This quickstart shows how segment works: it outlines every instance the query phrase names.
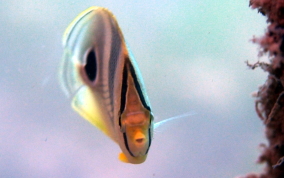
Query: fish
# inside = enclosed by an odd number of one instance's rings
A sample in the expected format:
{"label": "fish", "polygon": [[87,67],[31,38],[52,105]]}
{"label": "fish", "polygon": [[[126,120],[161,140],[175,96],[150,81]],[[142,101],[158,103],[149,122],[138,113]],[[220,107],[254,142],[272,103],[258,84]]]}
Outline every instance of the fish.
{"label": "fish", "polygon": [[137,64],[127,46],[120,28],[114,15],[108,9],[101,7],[90,7],[78,15],[67,28],[63,36],[63,42],[64,52],[59,74],[62,87],[66,94],[72,98],[72,108],[88,121],[119,145],[122,151],[119,155],[119,159],[124,162],[136,164],[144,163],[152,141],[153,131],[153,122],[154,118],[151,109],[150,103],[147,95],[142,77]]}
{"label": "fish", "polygon": [[[146,160],[153,138],[154,122],[154,118],[141,73],[135,60],[129,48],[126,43],[122,32],[114,15],[107,9],[102,7],[92,6],[79,14],[70,24],[65,31],[63,37],[63,45],[64,51],[61,63],[59,69],[59,78],[61,87],[67,96],[72,99],[71,104],[72,108],[116,143],[120,146],[121,152],[118,157],[122,162],[136,164],[141,164]],[[163,124],[157,123],[157,127]]]}

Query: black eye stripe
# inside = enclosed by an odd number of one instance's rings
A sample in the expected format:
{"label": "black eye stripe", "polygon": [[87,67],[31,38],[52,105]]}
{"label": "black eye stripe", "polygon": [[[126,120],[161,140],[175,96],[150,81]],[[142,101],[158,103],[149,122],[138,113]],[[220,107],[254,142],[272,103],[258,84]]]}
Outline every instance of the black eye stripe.
{"label": "black eye stripe", "polygon": [[148,132],[149,142],[148,147],[146,151],[146,153],[147,155],[150,148],[152,139],[151,138],[151,124],[148,130]]}
{"label": "black eye stripe", "polygon": [[127,139],[126,132],[124,132],[123,135],[124,139],[124,143],[126,147],[126,148],[131,156],[134,157],[135,157],[132,152],[131,152],[129,148]]}
{"label": "black eye stripe", "polygon": [[125,64],[123,69],[122,80],[121,96],[120,111],[120,113],[124,113],[123,112],[125,108],[126,102],[126,100],[127,86],[128,88],[127,84],[128,78],[128,69],[127,64]]}
{"label": "black eye stripe", "polygon": [[84,68],[89,80],[93,82],[94,81],[95,81],[97,74],[97,66],[96,55],[94,50],[91,50],[87,55],[86,59],[86,63]]}
{"label": "black eye stripe", "polygon": [[133,82],[134,80],[135,87],[138,93],[140,100],[145,108],[151,112],[151,109],[147,104],[144,97],[142,90],[138,81],[136,73],[133,66],[132,67],[131,63],[129,63],[129,67],[131,74],[132,78],[133,76]]}

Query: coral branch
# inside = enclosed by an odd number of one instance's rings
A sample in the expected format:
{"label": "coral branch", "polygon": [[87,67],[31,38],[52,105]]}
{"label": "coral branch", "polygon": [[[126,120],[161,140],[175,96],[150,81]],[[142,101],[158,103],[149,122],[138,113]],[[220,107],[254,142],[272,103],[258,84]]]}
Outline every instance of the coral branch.
{"label": "coral branch", "polygon": [[284,0],[250,0],[250,6],[254,9],[258,9],[259,12],[267,17],[268,26],[267,31],[263,37],[259,38],[254,38],[252,41],[259,44],[261,48],[260,51],[260,55],[268,54],[270,61],[269,63],[258,62],[254,64],[249,64],[247,61],[247,65],[252,69],[259,67],[268,72],[268,77],[264,85],[260,87],[256,97],[256,111],[258,115],[263,122],[266,128],[266,137],[268,141],[268,145],[261,144],[263,151],[259,158],[259,163],[266,163],[266,167],[263,173],[257,174],[251,173],[244,177],[249,178],[284,178],[284,86],[284,20]]}

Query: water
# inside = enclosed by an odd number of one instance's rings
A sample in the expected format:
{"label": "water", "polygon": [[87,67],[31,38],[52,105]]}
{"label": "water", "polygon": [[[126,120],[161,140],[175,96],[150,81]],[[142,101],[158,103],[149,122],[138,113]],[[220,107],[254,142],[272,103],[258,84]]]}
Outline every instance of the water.
{"label": "water", "polygon": [[[264,141],[263,127],[254,110],[254,99],[250,97],[250,93],[256,90],[258,86],[264,83],[266,74],[259,70],[252,71],[247,68],[244,61],[249,60],[253,62],[257,60],[257,46],[249,42],[253,35],[259,36],[264,33],[265,19],[255,11],[250,10],[246,0],[238,1],[187,1],[183,0],[173,1],[153,1],[147,0],[139,2],[117,1],[46,1],[35,2],[30,0],[17,1],[13,0],[7,1],[2,0],[0,8],[1,36],[0,45],[1,75],[0,84],[0,177],[103,177],[122,178],[135,177],[139,178],[152,177],[160,178],[181,177],[203,178],[212,177],[233,177],[262,169],[254,163],[259,155],[258,144]],[[93,5],[107,7],[115,14],[127,41],[140,67],[152,106],[157,121],[192,111],[199,114],[174,122],[161,132],[156,134],[146,162],[140,165],[122,164],[117,158],[120,148],[94,127],[88,123],[70,108],[70,101],[65,97],[58,84],[57,76],[58,66],[62,53],[61,37],[66,27],[80,12]]]}

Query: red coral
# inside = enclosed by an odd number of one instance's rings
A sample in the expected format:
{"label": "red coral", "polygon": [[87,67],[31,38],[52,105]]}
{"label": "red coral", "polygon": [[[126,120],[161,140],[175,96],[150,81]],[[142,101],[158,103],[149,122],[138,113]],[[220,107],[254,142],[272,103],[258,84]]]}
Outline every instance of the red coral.
{"label": "red coral", "polygon": [[269,73],[267,80],[264,85],[260,87],[256,97],[257,97],[256,104],[256,110],[258,115],[266,126],[266,136],[268,141],[268,145],[261,144],[263,150],[258,161],[260,163],[266,163],[266,167],[264,172],[260,174],[248,174],[245,178],[284,178],[284,86],[284,15],[284,0],[250,0],[250,6],[254,9],[258,9],[258,11],[268,17],[267,22],[269,23],[266,34],[260,38],[254,38],[253,42],[257,43],[261,46],[260,55],[267,53],[270,58],[270,63],[257,63],[253,65],[247,64],[253,69],[258,66],[259,66]]}
{"label": "red coral", "polygon": [[250,0],[250,5],[253,9],[257,8],[259,12],[260,12],[268,17],[268,19],[267,21],[272,23],[276,23],[279,25],[283,26],[284,24],[284,0]]}

